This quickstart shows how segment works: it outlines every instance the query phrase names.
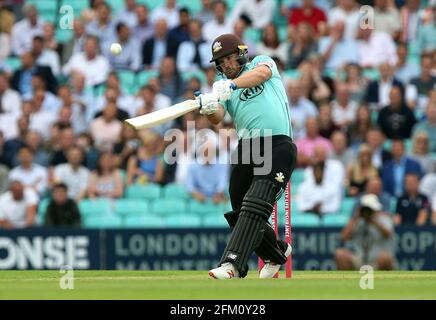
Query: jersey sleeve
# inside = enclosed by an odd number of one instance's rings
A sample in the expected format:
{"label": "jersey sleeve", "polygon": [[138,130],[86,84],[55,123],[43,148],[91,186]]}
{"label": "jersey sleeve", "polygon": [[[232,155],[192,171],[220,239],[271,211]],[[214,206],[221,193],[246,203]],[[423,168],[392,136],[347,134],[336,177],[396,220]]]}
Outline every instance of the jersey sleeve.
{"label": "jersey sleeve", "polygon": [[253,69],[259,66],[264,65],[268,67],[269,67],[272,72],[272,77],[278,76],[279,77],[280,75],[276,64],[273,59],[268,56],[264,55],[259,55],[254,58],[251,63],[251,68],[249,69]]}

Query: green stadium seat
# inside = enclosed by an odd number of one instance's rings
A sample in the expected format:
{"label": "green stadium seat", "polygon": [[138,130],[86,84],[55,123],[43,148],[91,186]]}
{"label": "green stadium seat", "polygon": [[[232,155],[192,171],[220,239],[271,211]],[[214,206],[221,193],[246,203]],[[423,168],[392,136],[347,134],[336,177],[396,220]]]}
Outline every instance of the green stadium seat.
{"label": "green stadium seat", "polygon": [[61,3],[62,6],[66,5],[70,5],[74,10],[75,15],[79,15],[84,9],[90,8],[90,0],[63,0]]}
{"label": "green stadium seat", "polygon": [[183,81],[187,82],[188,81],[192,78],[194,77],[198,78],[201,84],[206,84],[207,82],[206,76],[205,73],[199,70],[197,71],[188,71],[181,73],[181,74]]}
{"label": "green stadium seat", "polygon": [[397,198],[396,197],[392,197],[390,201],[390,209],[391,213],[396,213],[397,202]]}
{"label": "green stadium seat", "polygon": [[350,218],[347,216],[343,215],[329,214],[331,215],[326,215],[326,216],[322,218],[321,225],[326,226],[332,226],[341,227],[345,226],[348,222]]}
{"label": "green stadium seat", "polygon": [[143,86],[147,84],[149,80],[158,76],[158,72],[154,70],[151,70],[147,71],[143,71],[139,72],[136,76],[136,82],[139,89]]}
{"label": "green stadium seat", "polygon": [[259,30],[252,28],[247,28],[244,33],[244,37],[253,42],[256,43],[260,41],[261,41],[262,34],[261,33]]}
{"label": "green stadium seat", "polygon": [[352,214],[356,199],[352,197],[347,197],[343,199],[341,203],[340,213],[343,215],[350,217]]}
{"label": "green stadium seat", "polygon": [[280,42],[286,42],[288,37],[288,34],[287,25],[281,25],[277,27],[278,35]]}
{"label": "green stadium seat", "polygon": [[192,227],[198,227],[202,226],[201,219],[198,215],[192,214],[175,214],[177,215],[172,215],[164,218],[166,228],[167,227],[179,228]]}
{"label": "green stadium seat", "polygon": [[37,9],[39,13],[44,12],[52,11],[53,12],[57,11],[57,1],[49,0],[34,0],[32,1],[27,1],[29,4],[29,2],[33,4]]}
{"label": "green stadium seat", "polygon": [[115,203],[114,210],[117,215],[125,216],[134,215],[146,215],[150,211],[148,202],[144,200],[132,199],[119,199],[115,201]]}
{"label": "green stadium seat", "polygon": [[211,215],[207,215],[203,216],[202,223],[203,226],[206,227],[228,227],[227,221],[226,220],[222,214],[221,215],[215,214],[209,214]]}
{"label": "green stadium seat", "polygon": [[177,215],[182,214],[187,212],[186,204],[185,201],[179,199],[169,198],[163,198],[159,199],[156,199],[156,200],[152,202],[150,209],[154,214],[161,215]]}
{"label": "green stadium seat", "polygon": [[318,217],[313,214],[308,213],[304,213],[304,214],[293,215],[292,218],[292,226],[295,227],[315,227],[320,225],[320,221]]}
{"label": "green stadium seat", "polygon": [[99,198],[95,199],[85,199],[80,201],[79,204],[79,208],[81,215],[85,217],[90,216],[103,216],[111,213],[112,211],[112,202],[110,199],[102,198]]}
{"label": "green stadium seat", "polygon": [[294,79],[298,79],[301,75],[300,71],[299,71],[296,69],[287,69],[289,70],[285,70],[284,73],[285,78]]}
{"label": "green stadium seat", "polygon": [[146,0],[136,0],[137,4],[143,4],[151,11],[157,7],[162,6],[165,2],[165,0],[152,0],[154,1]]}
{"label": "green stadium seat", "polygon": [[46,213],[46,210],[51,200],[51,198],[46,197],[48,198],[44,198],[39,202],[38,206],[37,211],[36,221],[37,225],[43,225]]}
{"label": "green stadium seat", "polygon": [[40,11],[39,14],[41,17],[45,22],[49,22],[54,24],[55,23],[57,19],[57,15],[56,11]]}
{"label": "green stadium seat", "polygon": [[57,28],[55,34],[55,39],[60,43],[65,43],[69,41],[73,36],[73,31],[69,29],[65,29]]}
{"label": "green stadium seat", "polygon": [[371,80],[379,80],[380,78],[380,74],[378,70],[379,69],[366,69],[364,70],[363,71],[363,76]]}
{"label": "green stadium seat", "polygon": [[200,215],[212,214],[216,214],[223,213],[223,205],[219,204],[217,205],[210,201],[203,202],[199,202],[195,200],[191,200],[189,204],[189,212]]}
{"label": "green stadium seat", "polygon": [[124,221],[123,226],[127,228],[163,228],[164,226],[164,222],[163,218],[157,216],[149,215],[147,216],[129,216],[125,217]]}
{"label": "green stadium seat", "polygon": [[125,6],[124,1],[125,0],[111,0],[106,3],[111,7],[112,11],[112,15],[116,15],[119,11],[123,10]]}
{"label": "green stadium seat", "polygon": [[123,225],[121,217],[113,215],[103,215],[99,216],[89,216],[84,218],[84,226],[88,228],[97,228],[101,229],[108,228],[119,228]]}
{"label": "green stadium seat", "polygon": [[139,184],[134,184],[127,187],[126,192],[126,198],[132,199],[153,200],[160,198],[161,192],[161,187],[157,184],[151,183],[143,185]]}
{"label": "green stadium seat", "polygon": [[302,183],[304,180],[304,169],[295,169],[292,174],[291,178],[291,182],[292,186],[298,187],[298,185]]}
{"label": "green stadium seat", "polygon": [[202,9],[202,5],[201,0],[178,0],[177,3],[180,9],[181,8],[185,7],[189,10],[191,15],[194,14],[199,13]]}
{"label": "green stadium seat", "polygon": [[122,91],[131,94],[135,93],[137,89],[135,81],[135,74],[133,71],[127,70],[122,70],[117,72],[117,74],[120,80],[120,83]]}
{"label": "green stadium seat", "polygon": [[190,197],[189,193],[184,186],[174,183],[169,183],[163,187],[163,197],[167,198],[171,198],[172,197],[176,199],[181,199],[186,200],[190,199]]}
{"label": "green stadium seat", "polygon": [[17,69],[21,68],[22,62],[21,64],[21,59],[17,57],[9,57],[4,60],[5,67],[6,66],[13,71],[17,70]]}

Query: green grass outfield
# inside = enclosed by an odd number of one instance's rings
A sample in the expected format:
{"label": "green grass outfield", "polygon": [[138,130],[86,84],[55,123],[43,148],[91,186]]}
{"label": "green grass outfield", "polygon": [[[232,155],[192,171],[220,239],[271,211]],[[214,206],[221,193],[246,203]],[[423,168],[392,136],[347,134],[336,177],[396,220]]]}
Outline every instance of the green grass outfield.
{"label": "green grass outfield", "polygon": [[383,272],[375,271],[374,290],[362,290],[359,286],[361,274],[357,272],[345,272],[333,271],[325,272],[295,271],[293,279],[286,278],[262,280],[256,278],[256,274],[252,273],[246,279],[234,279],[227,281],[209,279],[206,271],[74,271],[74,290],[63,290],[58,286],[62,275],[57,271],[0,271],[0,299],[156,299],[200,299],[204,300],[213,299],[263,299],[267,300],[294,299],[436,299],[436,272],[411,272],[405,271]]}

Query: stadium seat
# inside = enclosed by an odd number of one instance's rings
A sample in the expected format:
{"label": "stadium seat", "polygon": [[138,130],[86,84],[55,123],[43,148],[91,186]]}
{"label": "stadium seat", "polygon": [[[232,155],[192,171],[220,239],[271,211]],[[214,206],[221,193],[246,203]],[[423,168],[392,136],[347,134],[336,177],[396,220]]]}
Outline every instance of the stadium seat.
{"label": "stadium seat", "polygon": [[301,75],[300,71],[299,71],[296,69],[289,69],[284,71],[284,77],[290,79],[298,79]]}
{"label": "stadium seat", "polygon": [[165,0],[152,0],[154,1],[146,0],[137,0],[136,2],[139,4],[143,4],[147,6],[147,8],[151,11],[157,7],[162,6],[165,2]]}
{"label": "stadium seat", "polygon": [[21,64],[21,59],[17,57],[9,57],[4,60],[4,62],[5,66],[11,70],[13,72],[18,69],[21,68],[22,62]]}
{"label": "stadium seat", "polygon": [[304,169],[295,169],[292,174],[291,179],[291,181],[292,187],[296,187],[304,181]]}
{"label": "stadium seat", "polygon": [[144,200],[132,199],[119,199],[115,201],[115,203],[114,210],[117,215],[125,216],[134,215],[146,215],[150,211],[148,202]]}
{"label": "stadium seat", "polygon": [[191,200],[189,204],[189,212],[201,215],[212,214],[218,214],[223,212],[223,205],[219,204],[217,205],[215,204],[211,201],[207,201],[202,203],[195,200]]}
{"label": "stadium seat", "polygon": [[288,29],[287,31],[288,26],[286,25],[281,25],[283,26],[278,26],[277,30],[278,32],[279,41],[282,42],[286,42],[288,37]]}
{"label": "stadium seat", "polygon": [[186,7],[189,11],[191,15],[194,14],[199,13],[202,9],[202,5],[201,0],[178,0],[177,3],[177,5],[181,8]]}
{"label": "stadium seat", "polygon": [[176,215],[172,215],[164,218],[166,228],[167,227],[179,228],[190,227],[198,227],[202,226],[201,219],[198,215],[192,214],[178,214]]}
{"label": "stadium seat", "polygon": [[252,28],[247,28],[244,33],[244,37],[250,40],[254,43],[257,43],[261,41],[262,34],[261,33],[259,30]]}
{"label": "stadium seat", "polygon": [[55,39],[60,43],[65,43],[69,41],[73,36],[73,31],[68,29],[64,29],[58,28],[55,33]]}
{"label": "stadium seat", "polygon": [[181,185],[174,183],[169,183],[163,187],[163,197],[168,198],[172,198],[185,200],[190,199],[190,196],[187,190]]}
{"label": "stadium seat", "polygon": [[127,228],[160,228],[164,227],[164,219],[158,216],[149,215],[147,216],[129,216],[125,217],[124,221],[123,226]]}
{"label": "stadium seat", "polygon": [[137,89],[135,81],[135,74],[133,71],[127,70],[122,70],[117,72],[118,78],[119,76],[122,91],[128,93],[133,94],[134,92],[135,94]]}
{"label": "stadium seat", "polygon": [[99,198],[95,199],[85,199],[80,201],[79,204],[79,208],[81,215],[85,217],[90,216],[101,216],[109,214],[112,212],[112,202],[110,199],[102,198]]}
{"label": "stadium seat", "polygon": [[334,226],[341,227],[345,226],[348,222],[350,218],[348,216],[333,214],[327,214],[327,215],[323,217],[321,221],[321,225],[326,226]]}
{"label": "stadium seat", "polygon": [[183,81],[187,82],[188,81],[192,78],[195,77],[202,83],[200,84],[206,84],[207,82],[206,76],[204,72],[200,71],[188,71],[181,73],[181,74]]}
{"label": "stadium seat", "polygon": [[147,84],[149,80],[158,76],[158,75],[157,71],[151,70],[149,71],[142,71],[138,73],[137,73],[135,82],[137,83],[138,89]]}
{"label": "stadium seat", "polygon": [[119,228],[123,225],[121,217],[113,215],[107,214],[109,215],[93,216],[89,216],[84,218],[84,226],[88,228],[97,228],[101,229],[106,228]]}
{"label": "stadium seat", "polygon": [[355,198],[351,197],[347,197],[343,199],[341,203],[340,213],[348,217],[352,215],[352,213],[355,203]]}
{"label": "stadium seat", "polygon": [[156,199],[156,200],[152,202],[150,209],[154,214],[161,215],[177,215],[182,214],[187,212],[186,208],[186,204],[185,201],[179,199],[169,198],[163,198],[161,199]]}
{"label": "stadium seat", "polygon": [[303,213],[305,214],[300,214],[293,216],[292,217],[292,226],[295,227],[316,227],[320,225],[320,221],[318,217],[313,214],[307,213]]}
{"label": "stadium seat", "polygon": [[111,7],[112,11],[112,15],[115,15],[125,7],[124,0],[109,0],[111,1],[107,1],[108,5]]}
{"label": "stadium seat", "polygon": [[207,215],[203,216],[202,221],[202,225],[205,227],[228,227],[227,221],[226,220],[223,215],[224,214],[209,214],[211,215]]}
{"label": "stadium seat", "polygon": [[363,76],[371,80],[379,80],[380,78],[380,74],[378,70],[379,69],[364,69],[363,72]]}
{"label": "stadium seat", "polygon": [[43,225],[46,213],[46,210],[51,200],[51,198],[47,198],[49,197],[43,199],[39,202],[37,210],[37,214],[36,219],[37,225]]}
{"label": "stadium seat", "polygon": [[127,187],[126,192],[126,198],[132,199],[153,200],[159,198],[161,194],[161,187],[157,184],[151,183],[143,185],[139,184],[134,184]]}
{"label": "stadium seat", "polygon": [[74,10],[75,15],[79,15],[85,9],[90,7],[90,1],[88,0],[63,0],[61,3],[62,6],[66,5],[70,5]]}

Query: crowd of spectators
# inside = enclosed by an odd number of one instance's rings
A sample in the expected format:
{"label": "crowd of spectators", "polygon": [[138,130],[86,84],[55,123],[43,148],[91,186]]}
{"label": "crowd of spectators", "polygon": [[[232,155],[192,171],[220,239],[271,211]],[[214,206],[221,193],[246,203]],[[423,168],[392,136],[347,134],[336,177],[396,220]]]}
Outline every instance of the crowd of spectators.
{"label": "crowd of spectators", "polygon": [[[225,202],[230,168],[228,164],[214,165],[228,158],[237,141],[237,136],[221,137],[217,129],[232,129],[232,122],[227,116],[220,126],[211,126],[202,115],[192,113],[151,130],[135,131],[122,123],[127,118],[148,113],[194,97],[194,91],[208,92],[217,74],[210,61],[212,39],[224,33],[236,33],[247,44],[250,57],[263,54],[272,56],[281,72],[288,95],[294,139],[298,148],[298,170],[304,170],[304,178],[293,199],[299,211],[324,215],[338,213],[344,197],[359,199],[366,193],[376,194],[385,211],[389,211],[395,224],[436,225],[436,0],[314,1],[238,0],[231,9],[227,1],[202,0],[200,12],[192,12],[186,7],[180,7],[175,0],[167,0],[160,6],[149,8],[143,1],[125,0],[123,10],[113,11],[110,1],[95,0],[73,20],[72,38],[60,43],[55,36],[58,26],[43,19],[34,5],[27,3],[20,9],[4,0],[0,2],[0,227],[22,227],[34,224],[38,202],[47,196],[52,198],[45,217],[46,225],[81,225],[77,204],[81,199],[102,197],[121,198],[129,184],[176,183],[184,186],[196,201]],[[175,164],[167,161],[165,133],[175,128],[184,132]],[[192,136],[217,150],[216,154],[203,154],[201,163],[193,161],[199,151],[191,143]],[[125,71],[149,77],[135,90],[123,84]],[[109,46],[115,42],[121,43],[123,49],[120,55],[110,54]],[[20,61],[16,68],[7,63],[12,58]],[[362,11],[360,6],[369,4],[371,10]]]}

